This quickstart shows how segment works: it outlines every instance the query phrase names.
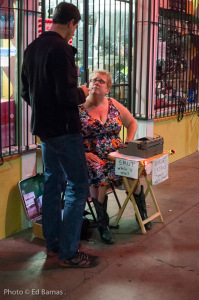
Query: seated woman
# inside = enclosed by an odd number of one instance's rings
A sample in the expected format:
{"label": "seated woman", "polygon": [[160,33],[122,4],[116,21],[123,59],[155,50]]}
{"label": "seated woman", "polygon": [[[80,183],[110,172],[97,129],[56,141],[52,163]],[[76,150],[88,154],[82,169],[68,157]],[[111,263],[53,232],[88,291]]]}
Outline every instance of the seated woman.
{"label": "seated woman", "polygon": [[111,74],[104,70],[97,70],[92,73],[89,86],[90,91],[85,103],[79,107],[79,113],[82,124],[82,130],[85,148],[88,169],[90,189],[90,193],[97,213],[98,227],[102,240],[110,245],[115,242],[109,228],[109,218],[107,212],[107,200],[106,191],[110,181],[119,179],[119,176],[114,174],[115,166],[114,162],[108,159],[108,154],[120,148],[124,147],[123,143],[119,135],[122,125],[127,128],[126,143],[134,138],[137,128],[137,122],[127,108],[111,97],[109,100],[106,96],[110,91],[112,84]]}

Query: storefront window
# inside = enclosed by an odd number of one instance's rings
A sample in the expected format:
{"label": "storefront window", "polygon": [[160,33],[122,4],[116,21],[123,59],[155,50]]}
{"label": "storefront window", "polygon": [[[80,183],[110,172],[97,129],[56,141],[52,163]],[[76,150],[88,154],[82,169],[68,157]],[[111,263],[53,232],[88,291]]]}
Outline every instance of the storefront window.
{"label": "storefront window", "polygon": [[15,73],[16,59],[17,55],[16,40],[16,12],[15,14],[16,1],[0,0],[0,7],[0,80],[1,84],[0,95],[0,109],[1,131],[1,138],[0,142],[1,146],[0,148],[4,148],[6,152],[7,150],[5,148],[16,146],[16,107],[15,102],[16,98]]}
{"label": "storefront window", "polygon": [[197,109],[198,98],[199,62],[198,58],[199,50],[199,23],[198,19],[199,15],[199,6],[198,1],[190,1],[185,0],[181,1],[160,1],[158,28],[157,62],[156,87],[156,94],[154,106],[155,110],[155,118],[178,114],[180,115],[184,112],[191,112]]}
{"label": "storefront window", "polygon": [[36,146],[35,143],[35,137],[32,136],[30,132],[30,110],[20,96],[20,85],[21,67],[23,56],[23,52],[30,42],[38,36],[38,21],[41,16],[39,1],[35,0],[23,1],[0,0],[0,123],[1,127],[0,134],[0,157],[22,152]]}

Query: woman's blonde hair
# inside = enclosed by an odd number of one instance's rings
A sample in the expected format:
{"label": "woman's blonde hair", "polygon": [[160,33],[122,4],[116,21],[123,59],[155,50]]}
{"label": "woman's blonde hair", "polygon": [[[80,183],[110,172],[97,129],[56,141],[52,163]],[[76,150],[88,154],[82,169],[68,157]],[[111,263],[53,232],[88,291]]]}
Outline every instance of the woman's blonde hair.
{"label": "woman's blonde hair", "polygon": [[95,70],[91,73],[91,77],[90,77],[91,79],[98,73],[102,74],[107,76],[107,85],[111,90],[112,84],[112,76],[110,72],[105,70]]}

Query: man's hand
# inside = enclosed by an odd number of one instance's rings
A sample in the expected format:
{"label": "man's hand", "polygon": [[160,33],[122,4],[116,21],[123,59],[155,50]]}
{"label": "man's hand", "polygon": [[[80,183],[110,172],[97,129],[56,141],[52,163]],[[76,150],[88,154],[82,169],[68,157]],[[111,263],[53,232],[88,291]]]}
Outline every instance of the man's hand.
{"label": "man's hand", "polygon": [[90,90],[89,87],[88,89],[86,85],[83,85],[79,87],[83,89],[81,90],[83,90],[86,97],[88,96]]}

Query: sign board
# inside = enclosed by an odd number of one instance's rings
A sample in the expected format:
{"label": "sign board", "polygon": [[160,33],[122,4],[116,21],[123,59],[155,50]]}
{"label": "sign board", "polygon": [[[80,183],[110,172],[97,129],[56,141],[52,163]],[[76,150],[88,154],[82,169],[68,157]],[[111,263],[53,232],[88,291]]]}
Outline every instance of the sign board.
{"label": "sign board", "polygon": [[163,156],[154,160],[153,161],[152,178],[152,185],[156,185],[168,179],[168,154],[167,154]]}
{"label": "sign board", "polygon": [[127,177],[131,178],[138,179],[138,175],[139,163],[138,161],[129,160],[120,158],[116,158],[115,169],[115,174],[118,175]]}
{"label": "sign board", "polygon": [[22,199],[22,202],[25,209],[26,215],[28,219],[29,220],[34,222],[38,220],[41,220],[42,216],[42,199],[45,179],[43,174],[38,173],[38,174],[20,181],[18,184]]}

